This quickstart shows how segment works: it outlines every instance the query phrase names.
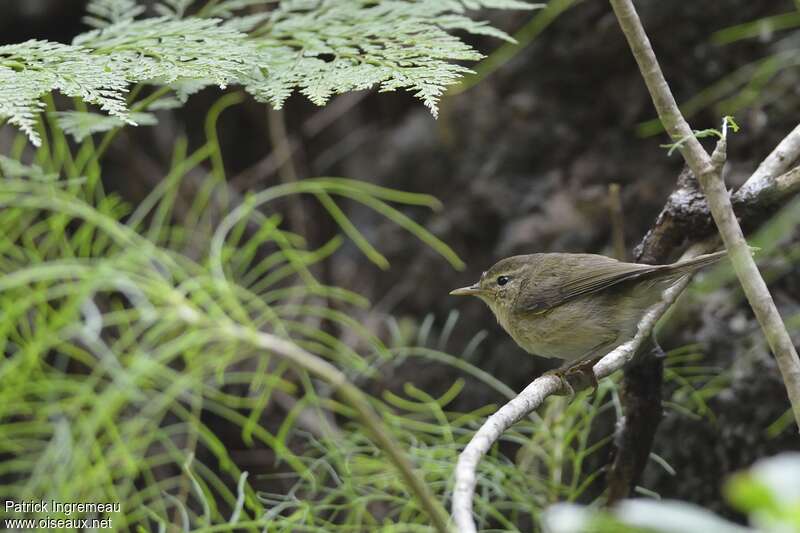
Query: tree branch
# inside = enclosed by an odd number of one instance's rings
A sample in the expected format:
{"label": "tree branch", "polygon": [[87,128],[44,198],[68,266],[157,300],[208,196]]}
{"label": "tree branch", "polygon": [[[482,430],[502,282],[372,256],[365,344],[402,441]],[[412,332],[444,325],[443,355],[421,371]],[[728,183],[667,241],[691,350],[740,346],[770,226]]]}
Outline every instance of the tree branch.
{"label": "tree branch", "polygon": [[745,185],[738,190],[737,195],[747,197],[755,192],[765,188],[765,182],[768,184],[778,176],[785,173],[789,168],[800,156],[800,124],[791,133],[784,138],[767,158],[763,161]]}
{"label": "tree branch", "polygon": [[[563,384],[559,378],[551,375],[543,375],[536,379],[516,397],[490,416],[473,437],[470,442],[460,455],[455,472],[455,484],[453,493],[452,514],[458,533],[474,533],[476,529],[472,514],[472,504],[477,478],[477,466],[481,459],[505,431],[529,412],[538,408],[548,396],[567,393]],[[622,367],[633,358],[637,351],[649,338],[656,323],[671,305],[689,282],[687,277],[665,292],[662,300],[647,312],[638,325],[638,332],[632,340],[618,347],[601,359],[593,368],[595,375],[598,380],[611,374]],[[684,259],[695,257],[712,249],[709,244],[695,245],[684,255]],[[576,391],[581,388],[579,384],[572,384]]]}
{"label": "tree branch", "polygon": [[[693,136],[684,145],[699,145],[702,155],[694,151],[686,160],[696,162],[702,160],[700,165],[689,165],[678,179],[678,187],[672,194],[654,226],[639,246],[636,255],[639,261],[650,263],[663,262],[685,239],[687,234],[696,239],[709,235],[712,229],[710,223],[711,210],[696,185],[693,171],[716,173],[716,179],[721,182],[721,164],[724,160],[724,141],[715,152],[716,165]],[[536,379],[515,398],[487,419],[461,454],[456,467],[452,507],[452,515],[458,532],[469,533],[477,531],[472,516],[472,505],[477,478],[477,466],[483,456],[507,429],[528,413],[538,408],[548,396],[565,392],[560,381],[552,376],[545,375]],[[778,146],[731,199],[737,213],[748,216],[745,220],[748,227],[754,227],[766,218],[770,211],[800,190],[800,167],[786,171],[800,156],[800,126],[797,126]],[[592,368],[599,380],[623,367],[649,337],[655,324],[674,301],[689,281],[687,279],[665,293],[662,302],[653,307],[639,322],[637,337],[608,354]],[[673,138],[681,138],[684,131],[691,136],[691,130],[680,114],[670,94],[662,102],[672,101],[674,108],[671,125],[667,130]],[[710,244],[693,246],[683,257],[689,258],[711,250]],[[669,90],[656,62],[654,70],[663,82],[654,81],[651,85]],[[683,219],[698,224],[699,231],[687,232]],[[640,32],[633,31],[632,35],[643,35],[654,63],[655,58],[639,22]],[[638,23],[638,17],[629,5],[628,20],[632,16]],[[662,116],[665,126],[671,123]],[[793,407],[799,404],[792,398]],[[787,381],[787,389],[791,389],[791,383]],[[683,145],[683,150],[694,150]]]}
{"label": "tree branch", "polygon": [[[661,358],[649,357],[625,368],[620,393],[624,416],[617,427],[607,478],[607,503],[611,504],[630,495],[648,462],[663,408],[661,398],[663,375],[663,362]],[[675,250],[683,246],[686,241],[696,242],[711,235],[715,230],[707,203],[691,170],[686,166],[678,178],[676,186],[654,224],[634,252],[637,261],[650,264],[667,263]],[[778,176],[800,155],[800,126],[789,134],[732,197],[732,205],[746,232],[755,229],[800,189],[800,166]]]}
{"label": "tree branch", "polygon": [[[658,263],[666,261],[674,250],[678,249],[686,241],[697,241],[710,236],[715,230],[708,204],[693,173],[686,166],[678,178],[676,189],[671,194],[653,226],[633,253],[637,261],[647,263]],[[731,198],[732,206],[745,231],[754,229],[771,216],[776,208],[800,191],[800,167],[796,167],[780,175],[766,175],[758,169]],[[789,134],[786,139],[800,139],[800,126]]]}
{"label": "tree branch", "polygon": [[[472,504],[477,478],[477,466],[481,459],[506,430],[528,413],[538,408],[549,395],[564,394],[561,382],[556,378],[546,375],[536,379],[515,398],[487,419],[461,454],[455,470],[455,485],[453,494],[452,513],[457,531],[468,533],[476,531],[472,515]],[[693,206],[687,213],[704,213],[705,218],[709,216],[707,204],[700,202],[705,207],[699,207],[691,200],[687,200],[687,189],[691,189],[690,182],[694,180],[692,173],[686,169],[678,179],[678,187],[668,201],[654,227],[640,246],[637,255],[640,261],[651,263],[663,262],[684,239],[687,234],[678,219],[686,206]],[[773,179],[756,172],[745,184],[751,191],[748,195],[736,193],[737,205],[759,213],[759,220],[765,219],[765,207],[776,207],[800,190],[800,166]],[[688,279],[665,293],[661,303],[651,309],[638,325],[638,333],[632,341],[617,348],[602,359],[593,368],[597,379],[607,376],[624,366],[650,337],[654,325],[675,300],[687,283]],[[684,255],[682,259],[687,259],[712,250],[713,246],[707,243],[693,246]],[[688,232],[694,239],[710,234],[710,225],[708,232]],[[800,138],[800,127],[787,136]],[[676,219],[665,223],[665,211]],[[625,474],[628,479],[635,477],[635,469]],[[684,208],[669,209],[670,204]]]}
{"label": "tree branch", "polygon": [[607,485],[606,503],[610,505],[629,496],[633,487],[637,484],[641,474],[648,462],[656,432],[663,416],[662,393],[664,357],[655,357],[651,354],[641,353],[633,363],[626,366],[619,393],[623,416],[618,420],[613,441],[614,446],[609,467],[606,475]]}
{"label": "tree branch", "polygon": [[[722,165],[725,158],[725,135],[720,142],[711,158],[693,135],[690,127],[681,114],[661,70],[649,41],[631,0],[609,0],[637,62],[659,116],[667,131],[673,138],[686,139],[679,148],[687,164],[696,176],[707,199],[711,213],[728,252],[739,281],[779,366],[798,427],[800,427],[800,360],[764,281],[759,272],[734,213],[730,196],[721,177]],[[770,159],[768,166],[778,165],[781,158],[780,152]]]}

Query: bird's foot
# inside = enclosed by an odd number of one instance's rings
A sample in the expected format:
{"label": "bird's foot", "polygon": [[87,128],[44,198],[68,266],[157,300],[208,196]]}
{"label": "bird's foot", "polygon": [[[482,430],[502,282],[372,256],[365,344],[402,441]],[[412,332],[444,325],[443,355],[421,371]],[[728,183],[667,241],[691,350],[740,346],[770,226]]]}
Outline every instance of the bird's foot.
{"label": "bird's foot", "polygon": [[552,375],[556,377],[560,380],[562,386],[561,391],[557,394],[568,396],[570,400],[574,398],[576,390],[581,390],[591,387],[595,392],[599,385],[592,367],[598,362],[599,358],[588,359],[574,364],[568,364],[556,369],[546,372],[545,375]]}
{"label": "bird's foot", "polygon": [[575,393],[574,389],[566,377],[567,367],[562,367],[550,370],[545,372],[542,376],[553,376],[560,380],[561,388],[554,394],[561,396],[568,396],[570,400],[574,397]]}

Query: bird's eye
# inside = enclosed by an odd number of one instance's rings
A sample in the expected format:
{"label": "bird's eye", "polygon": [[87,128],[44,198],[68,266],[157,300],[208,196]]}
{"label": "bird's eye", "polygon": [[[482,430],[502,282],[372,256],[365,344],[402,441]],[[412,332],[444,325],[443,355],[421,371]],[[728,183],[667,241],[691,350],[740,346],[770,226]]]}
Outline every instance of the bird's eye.
{"label": "bird's eye", "polygon": [[496,281],[497,281],[497,284],[501,286],[506,285],[510,279],[508,276],[499,276]]}

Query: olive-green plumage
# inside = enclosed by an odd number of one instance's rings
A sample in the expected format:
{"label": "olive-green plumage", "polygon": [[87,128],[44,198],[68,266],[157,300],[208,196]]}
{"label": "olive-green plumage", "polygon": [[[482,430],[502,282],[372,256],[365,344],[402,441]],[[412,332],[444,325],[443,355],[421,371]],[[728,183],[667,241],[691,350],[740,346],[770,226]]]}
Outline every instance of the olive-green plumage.
{"label": "olive-green plumage", "polygon": [[501,260],[484,273],[476,284],[452,291],[453,295],[475,295],[487,303],[501,325],[521,347],[532,354],[574,362],[602,356],[634,337],[640,320],[647,310],[659,301],[664,291],[686,275],[725,256],[725,252],[719,252],[668,265],[650,265],[621,262],[601,255],[585,254],[547,253],[515,256]]}

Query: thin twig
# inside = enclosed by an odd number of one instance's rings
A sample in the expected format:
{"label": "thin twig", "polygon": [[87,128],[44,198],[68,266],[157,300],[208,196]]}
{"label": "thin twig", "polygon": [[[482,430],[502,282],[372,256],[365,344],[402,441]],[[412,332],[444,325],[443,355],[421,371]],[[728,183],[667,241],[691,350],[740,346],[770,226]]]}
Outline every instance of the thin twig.
{"label": "thin twig", "polygon": [[625,246],[624,225],[624,215],[622,207],[620,184],[616,183],[609,184],[608,192],[609,208],[611,221],[612,237],[612,241],[615,258],[621,261],[627,261],[627,255]]}
{"label": "thin twig", "polygon": [[[477,478],[477,466],[483,456],[507,429],[531,411],[538,408],[548,396],[567,393],[560,378],[550,375],[543,375],[536,379],[517,396],[488,418],[459,456],[455,472],[455,484],[453,493],[452,514],[456,529],[460,533],[474,533],[476,529],[472,514],[472,505]],[[625,365],[649,338],[656,323],[672,304],[688,283],[688,276],[664,293],[663,300],[651,308],[639,322],[637,335],[630,341],[618,347],[601,359],[593,368],[594,374],[598,380],[611,374]],[[708,244],[694,246],[684,255],[683,259],[692,258],[711,250]],[[580,388],[573,385],[574,390]]]}
{"label": "thin twig", "polygon": [[435,529],[440,533],[447,533],[449,529],[447,513],[435,497],[428,486],[416,472],[408,457],[389,434],[380,418],[367,400],[366,395],[348,380],[345,374],[328,362],[306,351],[294,343],[271,334],[245,328],[230,322],[222,327],[226,334],[285,359],[327,382],[338,395],[350,406],[354,409],[380,448],[386,453],[397,468],[406,485],[417,498],[421,507],[425,510]]}
{"label": "thin twig", "polygon": [[[267,106],[267,118],[269,134],[273,151],[280,162],[278,166],[278,173],[282,183],[293,183],[298,181],[298,176],[293,159],[293,148],[288,136],[283,109],[275,109]],[[292,229],[302,235],[307,235],[304,211],[300,197],[294,196],[288,199],[289,205],[288,213]]]}
{"label": "thin twig", "polygon": [[[711,213],[730,257],[739,281],[779,366],[798,427],[800,427],[800,359],[766,285],[756,265],[733,210],[730,196],[722,179],[722,165],[724,161],[725,139],[724,134],[711,158],[696,138],[692,137],[682,144],[679,149],[686,162],[696,176],[707,199]],[[660,68],[653,50],[631,0],[609,0],[634,55],[659,116],[667,131],[676,140],[691,134],[691,129],[681,114]]]}
{"label": "thin twig", "polygon": [[[670,254],[688,240],[696,241],[704,239],[716,231],[706,199],[691,169],[686,167],[678,178],[676,187],[663,207],[654,224],[636,248],[634,254],[635,260],[647,263],[659,263],[667,261]],[[733,208],[745,231],[749,231],[759,226],[783,204],[800,191],[800,167],[796,167],[780,175],[766,176],[757,170],[731,198]],[[795,128],[786,138],[800,138],[800,129]]]}
{"label": "thin twig", "polygon": [[745,198],[754,192],[764,188],[762,181],[767,181],[775,179],[775,177],[785,173],[790,167],[800,156],[800,124],[790,134],[785,137],[765,160],[760,165],[748,181],[737,191],[737,195]]}
{"label": "thin twig", "polygon": [[[513,400],[487,419],[461,454],[455,472],[455,485],[453,494],[452,515],[458,532],[469,533],[477,531],[472,516],[472,505],[477,478],[477,466],[483,456],[499,438],[505,430],[528,413],[539,407],[548,396],[563,393],[562,384],[551,376],[542,376],[534,381]],[[741,209],[775,207],[800,190],[800,167],[785,171],[800,155],[800,126],[787,136],[733,198]],[[609,375],[623,366],[649,337],[655,324],[688,283],[686,279],[665,293],[662,302],[650,310],[639,323],[637,336],[631,341],[615,349],[594,366],[593,371],[598,379]],[[718,182],[721,169],[720,161],[724,161],[724,141],[715,152],[716,165],[700,146],[701,154],[693,160],[703,160],[701,165],[690,166],[692,171],[717,172]],[[681,114],[673,115],[669,131],[674,138],[682,138],[681,131],[691,131]],[[709,244],[695,246],[684,254],[684,258],[694,257],[711,249]],[[690,150],[699,143],[693,138],[685,143],[681,150]],[[686,186],[679,180],[677,194],[685,194],[681,191]],[[653,237],[659,241],[672,230]],[[662,75],[660,85],[669,90]],[[655,225],[663,223],[664,211]],[[683,176],[684,181],[690,180],[691,174]],[[662,97],[666,102],[672,97]],[[666,125],[670,122],[661,117]],[[652,250],[645,250],[646,256]],[[649,49],[654,62],[655,57]],[[792,399],[793,406],[798,404]]]}

